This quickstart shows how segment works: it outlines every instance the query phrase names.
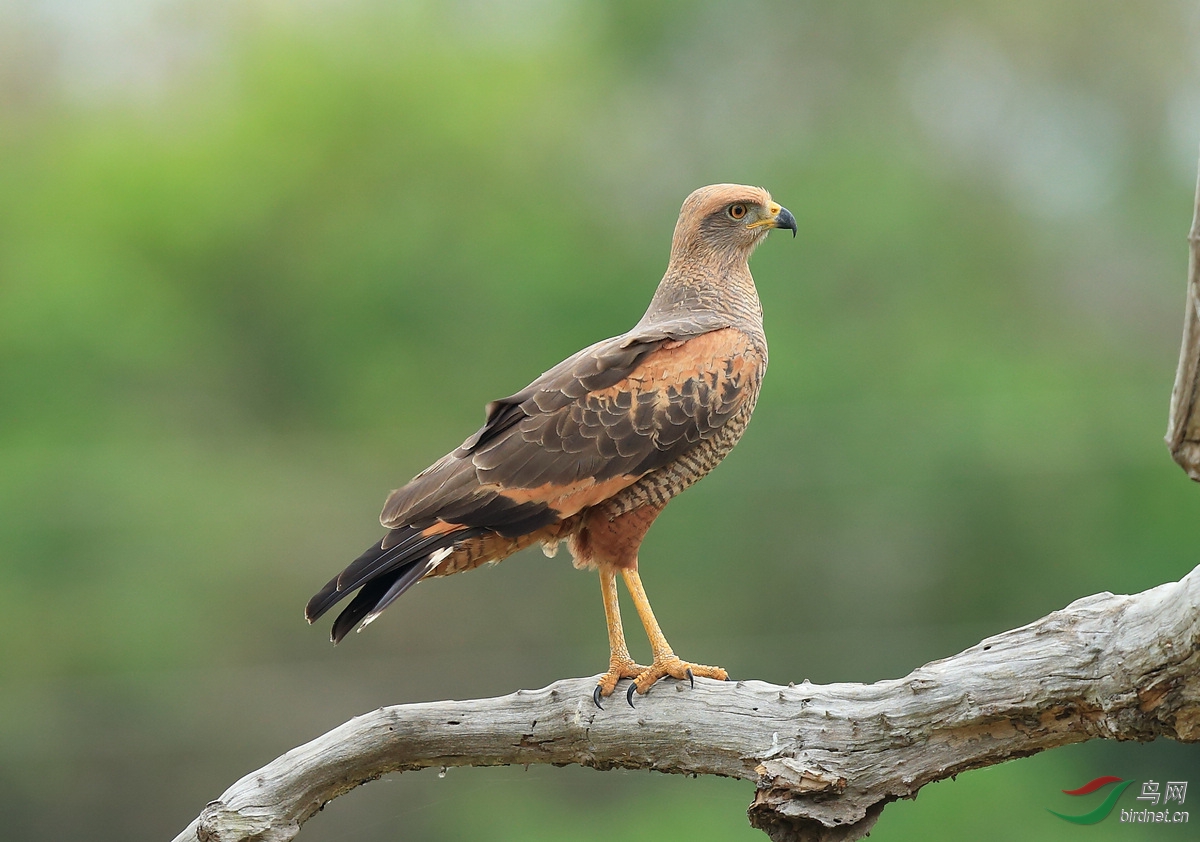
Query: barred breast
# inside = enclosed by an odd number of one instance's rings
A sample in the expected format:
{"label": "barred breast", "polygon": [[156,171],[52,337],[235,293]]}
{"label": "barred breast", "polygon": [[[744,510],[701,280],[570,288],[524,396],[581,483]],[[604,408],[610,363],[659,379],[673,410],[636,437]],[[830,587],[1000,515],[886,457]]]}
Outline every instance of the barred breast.
{"label": "barred breast", "polygon": [[603,504],[605,512],[611,519],[643,506],[662,507],[672,498],[705,476],[722,461],[740,440],[749,422],[757,401],[765,368],[765,360],[752,384],[748,382],[745,403],[716,434],[702,441],[669,464],[647,475]]}

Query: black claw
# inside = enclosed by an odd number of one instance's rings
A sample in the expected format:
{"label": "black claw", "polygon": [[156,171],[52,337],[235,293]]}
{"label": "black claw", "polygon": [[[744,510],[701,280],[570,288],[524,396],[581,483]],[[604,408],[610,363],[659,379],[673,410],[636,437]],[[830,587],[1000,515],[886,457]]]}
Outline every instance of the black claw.
{"label": "black claw", "polygon": [[603,708],[600,701],[601,697],[601,688],[598,684],[594,691],[593,696],[593,700],[595,704],[598,709],[603,710]]}
{"label": "black claw", "polygon": [[695,685],[694,680],[694,676],[692,671],[689,667],[686,671],[687,678],[689,679],[692,688],[693,690]]}
{"label": "black claw", "polygon": [[627,692],[627,701],[630,707],[634,707],[633,702],[633,696],[637,689],[636,682],[631,682]]}

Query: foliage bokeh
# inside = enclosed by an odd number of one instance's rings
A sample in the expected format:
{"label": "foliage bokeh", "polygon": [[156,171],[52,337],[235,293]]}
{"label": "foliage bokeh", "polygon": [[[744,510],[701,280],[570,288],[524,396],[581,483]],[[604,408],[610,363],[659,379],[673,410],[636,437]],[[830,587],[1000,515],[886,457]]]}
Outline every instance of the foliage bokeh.
{"label": "foliage bokeh", "polygon": [[[486,401],[508,393],[583,344],[626,330],[639,316],[661,272],[678,203],[695,186],[722,180],[763,184],[798,217],[799,239],[772,238],[753,259],[771,342],[771,367],[754,424],[730,461],[673,505],[648,537],[642,570],[664,628],[681,653],[765,681],[871,681],[896,675],[1099,590],[1134,592],[1181,576],[1194,566],[1196,492],[1160,444],[1177,350],[1200,103],[1196,13],[1185,3],[904,4],[544,2],[371,4],[130,2],[116,5],[34,2],[0,8],[0,715],[0,810],[12,839],[164,838],[241,774],[357,713],[382,704],[503,693],[601,669],[607,654],[596,581],[530,552],[493,569],[424,585],[335,651],[300,618],[306,597],[379,533],[373,518],[385,493],[474,430]],[[305,839],[578,838],[757,838],[741,818],[749,786],[569,768],[400,775],[339,800],[303,830]],[[972,774],[884,811],[881,838],[1064,838],[1077,831],[1046,813],[1058,791],[1102,774],[1183,779],[1200,771],[1189,747],[1087,744]],[[1087,830],[1088,839],[1174,837],[1173,829],[1117,827],[1114,820]]]}

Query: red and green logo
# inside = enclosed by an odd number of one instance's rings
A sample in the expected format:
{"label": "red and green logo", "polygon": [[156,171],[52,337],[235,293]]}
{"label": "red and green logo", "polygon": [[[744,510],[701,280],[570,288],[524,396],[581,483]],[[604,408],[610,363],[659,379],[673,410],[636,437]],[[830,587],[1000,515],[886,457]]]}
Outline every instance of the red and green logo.
{"label": "red and green logo", "polygon": [[1133,783],[1114,776],[1103,776],[1093,780],[1074,790],[1063,790],[1064,794],[1072,796],[1086,796],[1105,788],[1114,783],[1119,785],[1112,788],[1102,802],[1091,811],[1078,815],[1069,815],[1049,810],[1053,814],[1065,820],[1076,824],[1085,825],[1098,823],[1104,819],[1111,813],[1124,790]]}

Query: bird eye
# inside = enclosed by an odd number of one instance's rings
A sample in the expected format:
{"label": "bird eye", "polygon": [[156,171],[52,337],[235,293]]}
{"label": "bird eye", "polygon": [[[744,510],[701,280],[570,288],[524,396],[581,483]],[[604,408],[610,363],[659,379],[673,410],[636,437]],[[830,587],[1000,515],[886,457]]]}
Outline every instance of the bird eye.
{"label": "bird eye", "polygon": [[739,220],[745,217],[747,212],[745,204],[737,203],[730,206],[727,212],[730,217],[735,220]]}

